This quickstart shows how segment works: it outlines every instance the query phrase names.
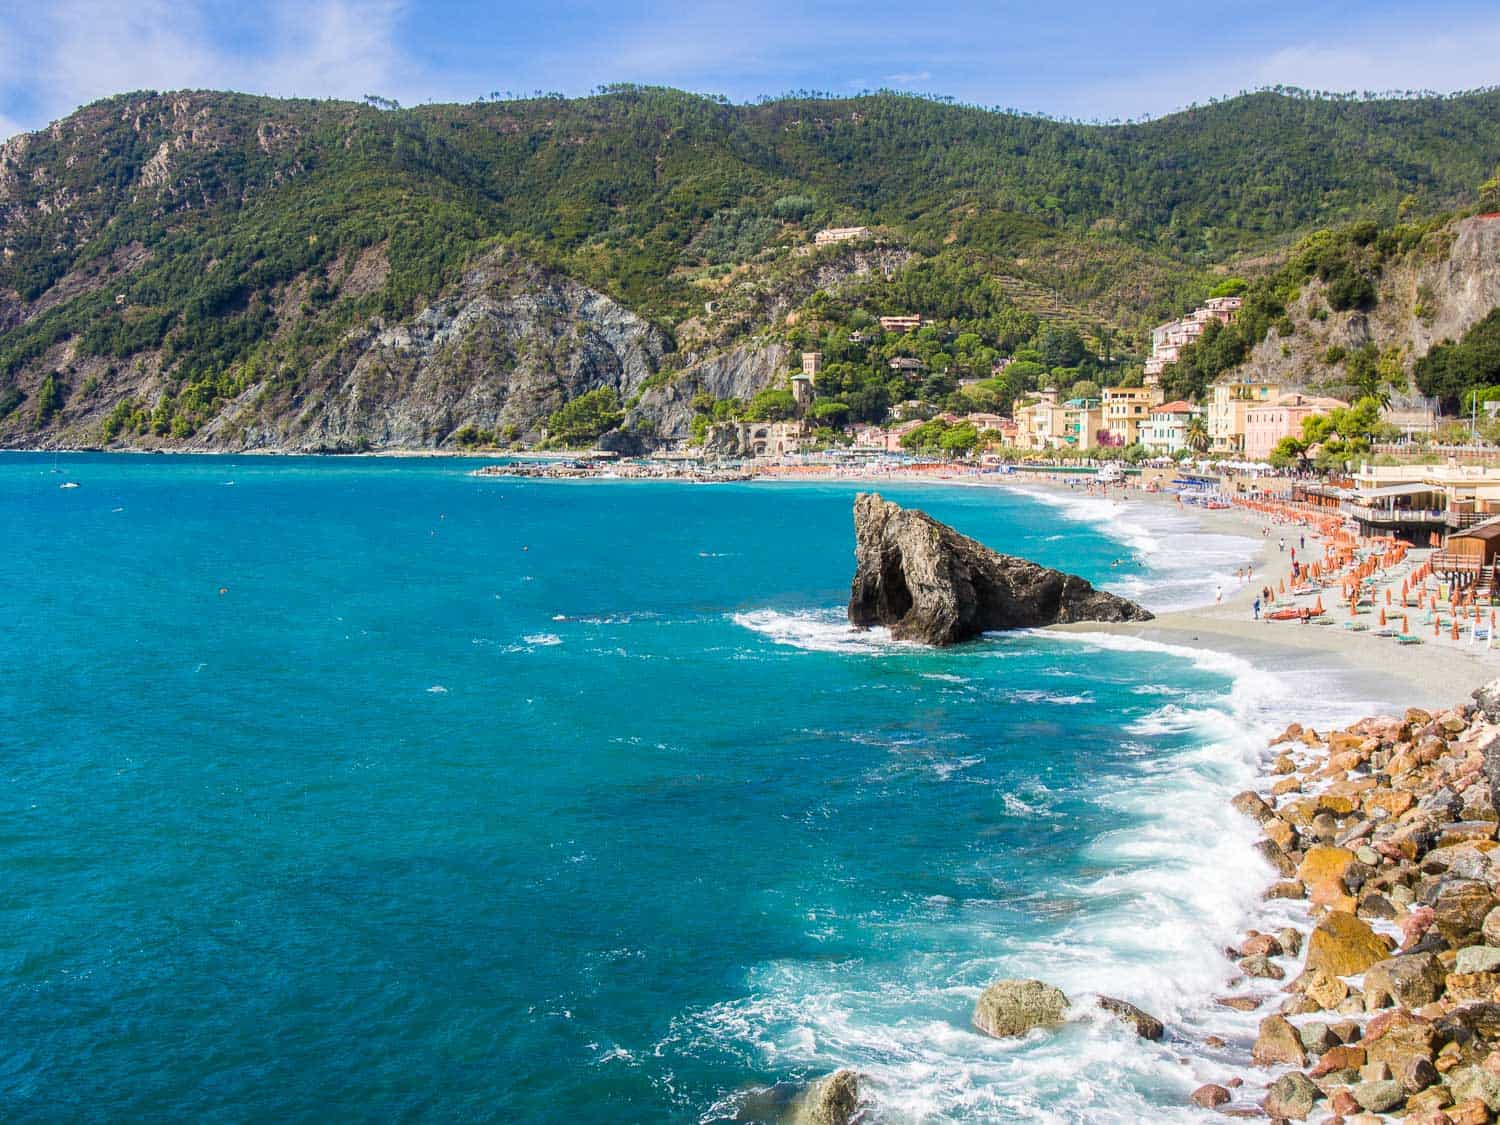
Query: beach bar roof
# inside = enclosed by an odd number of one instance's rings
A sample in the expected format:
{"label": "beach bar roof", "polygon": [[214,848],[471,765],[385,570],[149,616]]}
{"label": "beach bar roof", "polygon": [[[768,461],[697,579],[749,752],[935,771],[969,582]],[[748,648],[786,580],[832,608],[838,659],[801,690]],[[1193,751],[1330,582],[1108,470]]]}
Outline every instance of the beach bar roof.
{"label": "beach bar roof", "polygon": [[1359,490],[1354,494],[1358,500],[1363,501],[1382,499],[1392,499],[1400,497],[1442,492],[1440,487],[1417,483],[1408,483]]}

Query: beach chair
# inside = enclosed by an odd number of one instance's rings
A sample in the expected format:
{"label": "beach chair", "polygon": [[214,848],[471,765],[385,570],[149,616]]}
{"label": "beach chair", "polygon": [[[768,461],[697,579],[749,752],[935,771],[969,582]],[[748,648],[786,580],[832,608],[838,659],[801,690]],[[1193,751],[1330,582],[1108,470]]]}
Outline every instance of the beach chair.
{"label": "beach chair", "polygon": [[1399,645],[1419,645],[1423,643],[1422,639],[1416,636],[1409,634],[1398,634],[1396,639]]}
{"label": "beach chair", "polygon": [[1375,636],[1388,638],[1401,636],[1398,629],[1388,626],[1371,630],[1372,636]]}

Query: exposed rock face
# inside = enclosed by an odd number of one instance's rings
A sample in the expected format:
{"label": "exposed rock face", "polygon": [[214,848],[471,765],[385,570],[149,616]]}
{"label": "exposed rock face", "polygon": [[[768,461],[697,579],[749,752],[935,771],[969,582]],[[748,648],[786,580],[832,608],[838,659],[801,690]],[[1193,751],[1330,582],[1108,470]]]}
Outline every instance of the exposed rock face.
{"label": "exposed rock face", "polygon": [[626,422],[633,426],[642,420],[648,422],[662,440],[682,440],[688,438],[693,414],[691,400],[700,392],[721,399],[734,398],[748,400],[784,374],[787,364],[787,349],[778,343],[744,345],[691,363],[676,372],[667,384],[648,388]]}
{"label": "exposed rock face", "polygon": [[1053,1027],[1062,1023],[1069,1006],[1067,998],[1061,991],[1038,980],[1006,979],[991,983],[977,1001],[973,1017],[974,1026],[990,1035],[1001,1038],[1019,1036],[1037,1027]]}
{"label": "exposed rock face", "polygon": [[860,494],[855,502],[856,568],[847,615],[855,626],[888,625],[895,637],[935,645],[947,645],[970,639],[985,631],[1034,627],[1078,621],[1145,621],[1153,616],[1137,604],[1093,588],[1089,581],[1015,557],[999,554],[918,511],[903,509],[875,494]]}
{"label": "exposed rock face", "polygon": [[[1405,257],[1388,264],[1379,281],[1377,306],[1370,310],[1328,311],[1323,283],[1310,280],[1287,310],[1296,332],[1284,337],[1274,328],[1234,373],[1293,387],[1308,384],[1310,374],[1337,381],[1338,373],[1320,359],[1331,345],[1353,350],[1371,343],[1382,349],[1400,348],[1402,363],[1409,374],[1412,363],[1444,339],[1456,339],[1500,304],[1500,217],[1474,216],[1459,221],[1431,237]],[[1407,396],[1398,394],[1394,405],[1398,408],[1408,405]]]}

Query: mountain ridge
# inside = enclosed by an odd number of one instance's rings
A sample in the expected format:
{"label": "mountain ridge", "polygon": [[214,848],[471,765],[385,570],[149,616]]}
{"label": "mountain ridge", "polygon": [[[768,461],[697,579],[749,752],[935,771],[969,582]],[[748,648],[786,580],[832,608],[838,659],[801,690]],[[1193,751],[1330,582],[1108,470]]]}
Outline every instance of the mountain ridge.
{"label": "mountain ridge", "polygon": [[[1466,202],[1500,157],[1500,91],[1395,101],[1333,101],[1260,92],[1142,123],[1088,126],[885,94],[843,99],[785,99],[740,107],[675,91],[628,87],[585,99],[535,99],[380,110],[354,103],[272,99],[202,91],[117,95],[0,147],[0,440],[7,444],[230,443],[233,434],[293,434],[286,412],[236,421],[249,402],[294,404],[328,392],[320,378],[349,335],[409,326],[463,285],[464,274],[496,253],[604,296],[663,334],[649,365],[658,382],[777,331],[821,251],[806,258],[806,240],[819,225],[870,224],[885,251],[1015,279],[1008,301],[1041,320],[1077,309],[1139,351],[1144,325],[1192,300],[1236,256],[1276,253],[1315,225],[1356,217],[1435,212]],[[376,421],[335,441],[381,445],[387,430],[439,445],[467,425],[539,434],[548,405],[591,388],[561,377],[531,396],[536,411],[525,419],[481,410],[417,430]],[[127,399],[149,425],[101,430]],[[494,374],[476,361],[444,376],[477,388]]]}

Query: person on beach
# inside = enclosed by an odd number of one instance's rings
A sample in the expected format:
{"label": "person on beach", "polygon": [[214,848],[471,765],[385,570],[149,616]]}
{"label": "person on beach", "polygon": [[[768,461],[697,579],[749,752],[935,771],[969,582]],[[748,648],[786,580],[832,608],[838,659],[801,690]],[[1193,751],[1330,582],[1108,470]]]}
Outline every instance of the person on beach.
{"label": "person on beach", "polygon": [[1284,553],[1286,549],[1285,537],[1280,537],[1278,543],[1279,552]]}
{"label": "person on beach", "polygon": [[1258,620],[1260,619],[1261,601],[1258,596],[1252,603],[1253,619]]}
{"label": "person on beach", "polygon": [[1222,604],[1222,584],[1216,586],[1216,596],[1215,598],[1216,604]]}

